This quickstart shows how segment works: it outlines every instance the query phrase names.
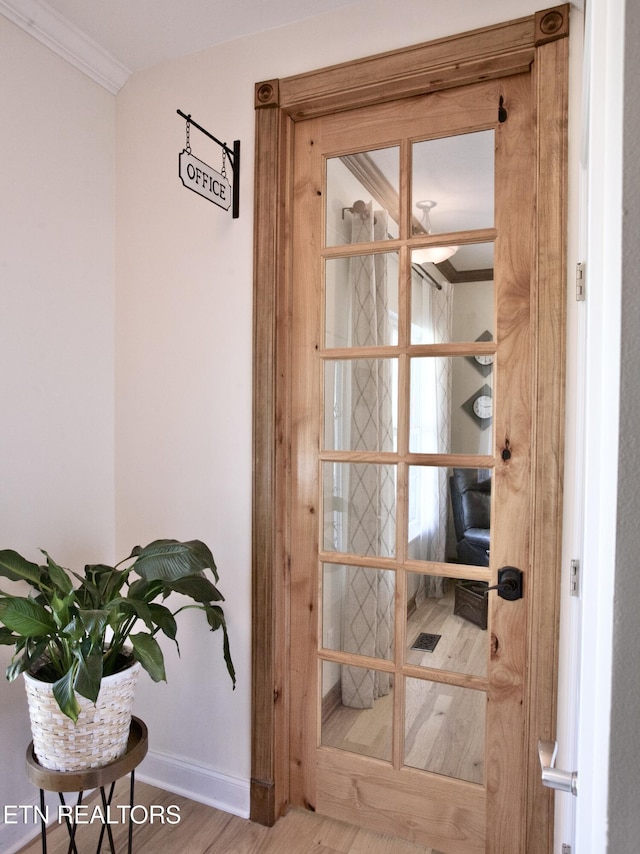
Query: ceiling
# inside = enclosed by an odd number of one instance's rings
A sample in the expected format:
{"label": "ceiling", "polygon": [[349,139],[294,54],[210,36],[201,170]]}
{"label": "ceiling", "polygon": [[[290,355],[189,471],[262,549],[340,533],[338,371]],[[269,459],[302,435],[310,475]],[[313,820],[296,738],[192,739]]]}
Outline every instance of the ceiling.
{"label": "ceiling", "polygon": [[[0,12],[115,95],[133,73],[162,62],[191,54],[211,46],[321,15],[333,9],[353,5],[361,0],[206,0],[0,0]],[[491,163],[485,171],[478,168],[478,147],[470,136],[457,138],[464,144],[458,153],[450,138],[437,157],[438,169],[427,169],[431,155],[414,164],[415,199],[434,199],[438,206],[432,218],[435,233],[481,227],[493,214],[492,188],[484,185],[493,172]],[[475,257],[467,261],[467,267],[492,267],[491,257]],[[479,221],[462,222],[459,216],[479,205]],[[378,152],[382,172],[389,171],[382,152]],[[492,247],[484,247],[486,256]],[[476,246],[476,256],[483,247]],[[392,168],[388,177],[393,183]],[[463,261],[461,252],[456,264]]]}
{"label": "ceiling", "polygon": [[355,0],[45,0],[0,0],[0,12],[78,67],[114,93],[119,90],[131,73],[167,60],[191,54],[210,46],[320,15],[335,8],[352,5]]}

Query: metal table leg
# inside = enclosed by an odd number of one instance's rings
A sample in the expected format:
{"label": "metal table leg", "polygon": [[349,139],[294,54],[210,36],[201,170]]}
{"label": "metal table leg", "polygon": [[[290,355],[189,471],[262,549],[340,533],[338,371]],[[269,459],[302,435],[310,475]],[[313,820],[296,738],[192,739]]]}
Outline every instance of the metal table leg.
{"label": "metal table leg", "polygon": [[45,799],[44,790],[40,788],[40,808],[41,830],[42,854],[47,854],[46,824],[45,817]]}
{"label": "metal table leg", "polygon": [[133,832],[132,811],[134,804],[135,771],[133,769],[130,774],[130,805],[129,816],[128,839],[128,854],[132,854],[132,840]]}
{"label": "metal table leg", "polygon": [[[111,785],[108,798],[106,795],[104,787],[100,787],[105,819],[102,825],[97,847],[96,854],[100,854],[106,829],[108,837],[111,854],[116,854],[115,845],[109,819],[109,808],[112,802],[115,785],[115,780]],[[130,774],[128,832],[128,854],[132,854],[133,848],[133,833],[132,810],[134,805],[135,789],[135,771],[131,770]],[[40,806],[42,854],[47,854],[47,842],[45,814],[45,791],[40,788]],[[77,827],[75,819],[71,821],[65,811],[65,820],[69,837],[69,845],[67,854],[78,854],[75,838]],[[84,792],[79,792],[76,806],[81,806]],[[66,807],[63,793],[59,792],[61,806]]]}
{"label": "metal table leg", "polygon": [[106,828],[109,840],[111,854],[115,854],[115,849],[111,826],[109,823],[109,809],[112,799],[115,786],[115,780],[111,785],[108,799],[106,798],[104,786],[100,787],[101,796],[102,800],[105,820],[103,821],[96,854],[100,854],[105,831]]}

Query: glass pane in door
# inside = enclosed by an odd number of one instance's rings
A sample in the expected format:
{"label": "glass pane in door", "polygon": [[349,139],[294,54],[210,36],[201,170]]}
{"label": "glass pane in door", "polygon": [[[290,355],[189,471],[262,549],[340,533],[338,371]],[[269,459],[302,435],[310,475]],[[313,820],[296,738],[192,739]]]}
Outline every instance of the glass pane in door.
{"label": "glass pane in door", "polygon": [[385,148],[328,158],[326,162],[326,246],[385,241],[398,236],[399,209],[399,147]]}
{"label": "glass pane in door", "polygon": [[407,553],[411,560],[429,562],[462,564],[485,567],[489,567],[491,536],[491,509],[492,473],[490,469],[453,467],[454,468],[411,465],[408,472],[408,483],[409,487],[407,529]]}
{"label": "glass pane in door", "polygon": [[327,360],[324,364],[324,446],[326,450],[382,452],[396,451],[397,434],[397,359],[352,359],[347,360]]}
{"label": "glass pane in door", "polygon": [[415,453],[491,455],[493,446],[493,375],[491,371],[485,376],[479,374],[476,365],[484,364],[484,354],[472,354],[467,357],[419,357],[411,359],[410,378],[410,451]]}
{"label": "glass pane in door", "polygon": [[405,683],[405,740],[404,763],[408,766],[480,784],[484,783],[484,756],[487,698],[485,692],[414,678],[406,678]]}
{"label": "glass pane in door", "polygon": [[347,566],[325,563],[323,567],[323,581],[322,642],[323,648],[393,661],[395,573],[389,570],[381,570],[358,566]]}
{"label": "glass pane in door", "polygon": [[495,334],[494,284],[493,279],[494,247],[492,243],[461,245],[453,258],[438,262],[436,253],[441,250],[429,248],[412,251],[411,330],[411,344],[436,344],[452,342],[494,341]]}
{"label": "glass pane in door", "polygon": [[[417,142],[412,145],[412,231],[414,235],[430,235],[494,227],[494,130],[486,130],[467,134]],[[450,244],[446,247],[451,255],[457,250],[457,246]]]}
{"label": "glass pane in door", "polygon": [[370,463],[323,462],[322,467],[324,506],[324,550],[370,556],[391,557],[395,554],[396,500],[396,466]]}
{"label": "glass pane in door", "polygon": [[387,346],[397,343],[399,259],[398,252],[356,255],[346,258],[328,259],[325,264],[325,344],[327,348],[368,346]]}
{"label": "glass pane in door", "polygon": [[392,676],[386,672],[323,661],[321,682],[323,687],[320,742],[324,746],[335,748],[391,762],[392,750],[393,695],[394,691]]}
{"label": "glass pane in door", "polygon": [[486,677],[489,647],[487,582],[472,580],[464,580],[426,574],[410,573],[408,579],[408,609],[405,658],[405,663],[417,666],[479,676]]}

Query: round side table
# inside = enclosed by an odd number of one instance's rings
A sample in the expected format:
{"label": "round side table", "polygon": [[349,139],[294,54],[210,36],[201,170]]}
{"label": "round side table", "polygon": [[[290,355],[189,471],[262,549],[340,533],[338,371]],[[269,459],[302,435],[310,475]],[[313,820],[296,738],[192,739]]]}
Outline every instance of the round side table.
{"label": "round side table", "polygon": [[[130,773],[130,795],[128,829],[128,854],[132,853],[132,842],[133,826],[131,816],[134,803],[135,769],[145,757],[148,747],[148,732],[145,723],[137,717],[132,718],[126,751],[121,757],[102,767],[77,771],[57,771],[44,768],[38,761],[34,753],[33,742],[29,744],[26,754],[26,765],[27,777],[40,791],[40,807],[42,850],[43,854],[47,852],[44,791],[58,791],[61,805],[65,808],[65,819],[70,839],[68,854],[78,854],[75,839],[77,827],[76,812],[82,801],[83,793],[91,789],[100,789],[105,819],[107,819],[116,781]],[[100,854],[106,828],[112,854],[116,854],[110,822],[106,820],[102,824],[96,854]],[[79,792],[73,820],[68,819],[63,792]],[[106,794],[105,787],[110,785],[110,792]]]}

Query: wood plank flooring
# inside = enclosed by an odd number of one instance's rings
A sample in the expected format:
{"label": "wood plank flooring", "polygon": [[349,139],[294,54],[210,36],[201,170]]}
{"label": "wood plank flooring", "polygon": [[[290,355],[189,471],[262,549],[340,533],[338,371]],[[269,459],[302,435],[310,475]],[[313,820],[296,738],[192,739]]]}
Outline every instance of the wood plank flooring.
{"label": "wood plank flooring", "polygon": [[[267,828],[213,808],[136,781],[135,804],[146,807],[179,807],[180,823],[171,825],[154,822],[134,825],[133,850],[136,854],[272,854],[442,854],[433,849],[329,819],[301,809],[293,809],[272,828]],[[96,851],[100,828],[97,823],[79,826],[76,840],[79,854]],[[53,825],[47,835],[47,854],[67,854],[69,841],[65,825]],[[116,852],[120,854],[127,851],[127,825],[112,824]],[[128,804],[128,778],[117,783],[113,804]],[[22,850],[19,854],[40,854],[41,842],[39,836]],[[93,793],[86,803],[92,805],[99,802],[99,793]],[[110,851],[105,838],[101,852]],[[141,808],[133,815],[144,816]],[[111,814],[120,814],[114,809]]]}

